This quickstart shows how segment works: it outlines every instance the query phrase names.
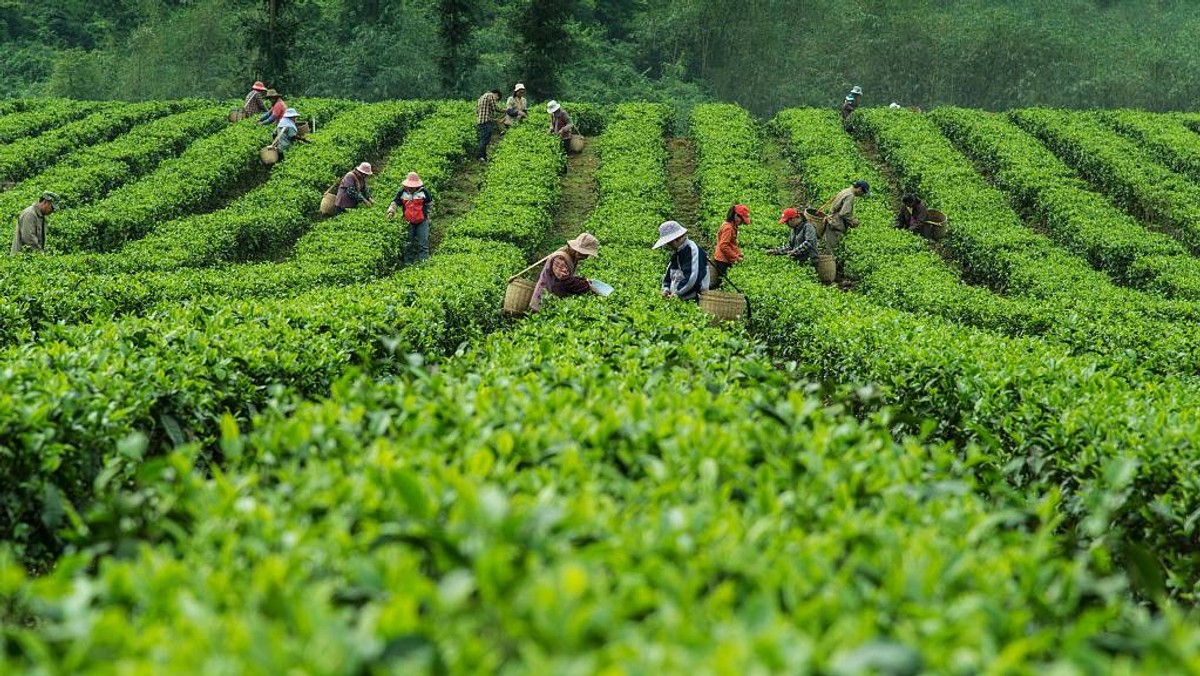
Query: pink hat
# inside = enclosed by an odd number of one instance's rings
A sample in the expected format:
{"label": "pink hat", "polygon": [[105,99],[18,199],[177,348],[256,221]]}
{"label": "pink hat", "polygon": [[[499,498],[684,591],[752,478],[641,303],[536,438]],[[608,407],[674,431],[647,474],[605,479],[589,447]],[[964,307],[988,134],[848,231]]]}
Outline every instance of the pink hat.
{"label": "pink hat", "polygon": [[409,172],[406,178],[402,183],[402,187],[413,188],[423,187],[423,183],[417,172]]}
{"label": "pink hat", "polygon": [[357,171],[366,175],[373,175],[373,169],[370,163],[366,162],[362,162],[361,164],[356,167],[356,171]]}
{"label": "pink hat", "polygon": [[258,91],[266,91],[267,88],[262,81],[257,81],[252,84],[252,89]]}

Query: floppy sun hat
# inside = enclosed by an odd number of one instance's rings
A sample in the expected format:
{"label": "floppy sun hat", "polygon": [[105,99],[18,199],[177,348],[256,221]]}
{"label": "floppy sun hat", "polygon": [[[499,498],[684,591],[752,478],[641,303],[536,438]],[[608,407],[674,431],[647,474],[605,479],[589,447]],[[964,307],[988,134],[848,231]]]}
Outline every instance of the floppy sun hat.
{"label": "floppy sun hat", "polygon": [[297,110],[293,108],[288,108],[284,113],[283,117],[290,118],[296,118],[300,115]]}
{"label": "floppy sun hat", "polygon": [[252,84],[252,89],[258,91],[266,91],[267,89],[262,81],[257,81]]}
{"label": "floppy sun hat", "polygon": [[687,233],[686,229],[676,221],[666,221],[660,225],[659,230],[660,237],[652,248],[657,249]]}
{"label": "floppy sun hat", "polygon": [[417,172],[409,172],[406,178],[402,183],[402,187],[413,188],[423,187],[423,183]]}
{"label": "floppy sun hat", "polygon": [[592,234],[585,232],[570,240],[566,244],[572,249],[579,253],[591,256],[598,256],[599,242]]}
{"label": "floppy sun hat", "polygon": [[373,175],[373,169],[370,163],[366,162],[362,162],[361,164],[356,167],[356,170],[366,175]]}
{"label": "floppy sun hat", "polygon": [[548,112],[552,114],[559,110],[561,107],[559,103],[554,100],[548,101],[547,108]]}

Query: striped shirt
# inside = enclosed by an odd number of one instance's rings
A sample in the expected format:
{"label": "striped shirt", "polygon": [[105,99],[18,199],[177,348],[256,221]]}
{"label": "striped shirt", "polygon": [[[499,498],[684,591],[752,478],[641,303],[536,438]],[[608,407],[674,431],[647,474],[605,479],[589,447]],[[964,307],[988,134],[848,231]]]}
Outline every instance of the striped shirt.
{"label": "striped shirt", "polygon": [[483,124],[494,121],[496,117],[496,110],[499,97],[491,92],[487,92],[478,99],[476,106],[477,124]]}

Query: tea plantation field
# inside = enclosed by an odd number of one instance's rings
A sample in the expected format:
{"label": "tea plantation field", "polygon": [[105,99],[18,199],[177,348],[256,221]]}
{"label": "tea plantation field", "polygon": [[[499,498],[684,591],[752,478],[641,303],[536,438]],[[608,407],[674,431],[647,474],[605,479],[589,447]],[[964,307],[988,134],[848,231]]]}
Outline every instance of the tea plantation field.
{"label": "tea plantation field", "polygon": [[[356,102],[315,99],[294,102],[319,122],[311,141],[268,169],[256,159],[269,133],[251,122],[227,123],[228,104],[197,100],[143,103],[0,101],[0,201],[6,226],[45,189],[60,193],[63,207],[49,218],[46,255],[0,256],[0,673],[438,673],[641,674],[1200,673],[1200,116],[1101,111],[858,110],[848,135],[835,110],[790,109],[765,122],[734,105],[701,105],[683,125],[656,104],[566,105],[589,139],[583,154],[565,157],[542,112],[495,141],[488,164],[473,161],[474,105],[461,101]],[[666,252],[649,250],[663,219],[681,220],[707,248],[732,203],[749,204],[753,221],[739,235],[747,258],[731,274],[753,309],[747,323],[713,326],[696,306],[659,298]],[[783,207],[821,204],[859,177],[873,186],[841,251],[848,284],[823,287],[810,267],[763,252],[784,242]],[[542,312],[518,321],[501,315],[505,279],[584,229],[599,237],[602,253],[580,271],[616,286],[613,296],[547,300]],[[408,226],[385,218],[387,203],[408,171],[418,171],[434,194],[432,258],[407,268],[400,263]],[[323,220],[316,209],[322,190],[361,160],[375,162],[376,205]],[[891,226],[900,195],[911,190],[951,217],[948,237],[934,243]]]}

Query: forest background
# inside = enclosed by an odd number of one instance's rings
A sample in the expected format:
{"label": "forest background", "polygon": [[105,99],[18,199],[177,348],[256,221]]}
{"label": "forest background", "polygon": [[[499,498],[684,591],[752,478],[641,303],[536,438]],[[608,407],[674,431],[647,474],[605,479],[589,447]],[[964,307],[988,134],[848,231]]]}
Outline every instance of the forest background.
{"label": "forest background", "polygon": [[1195,108],[1200,81],[1200,2],[1179,0],[43,0],[0,0],[0,97],[37,96],[135,100],[186,97],[240,97],[257,78],[288,95],[334,96],[366,100],[439,97],[474,98],[493,86],[507,92],[516,81],[526,82],[533,100],[559,99],[600,102],[640,99],[670,103],[682,111],[709,99],[738,102],[765,117],[786,106],[837,106],[852,83],[865,87],[865,105],[898,103],[926,107],[949,104],[998,110],[1033,105],[1072,107],[1135,107],[1158,111]]}

